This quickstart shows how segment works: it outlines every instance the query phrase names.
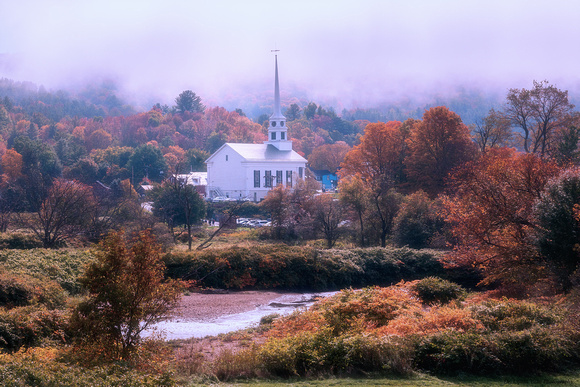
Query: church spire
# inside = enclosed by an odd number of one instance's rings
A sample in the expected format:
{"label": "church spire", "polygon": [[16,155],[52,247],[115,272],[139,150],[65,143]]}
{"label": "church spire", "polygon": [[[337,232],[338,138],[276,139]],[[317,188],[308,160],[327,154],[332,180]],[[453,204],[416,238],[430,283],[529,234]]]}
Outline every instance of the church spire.
{"label": "church spire", "polygon": [[[285,151],[292,150],[292,142],[288,139],[286,123],[286,119],[281,111],[279,80],[278,72],[277,55],[275,55],[275,79],[274,102],[273,114],[270,117],[268,131],[268,140],[264,143],[275,146],[279,150],[283,150]],[[272,51],[278,51],[277,49]]]}
{"label": "church spire", "polygon": [[274,108],[273,115],[276,116],[281,116],[283,117],[281,112],[280,99],[279,81],[278,74],[277,55],[275,55],[275,91]]}

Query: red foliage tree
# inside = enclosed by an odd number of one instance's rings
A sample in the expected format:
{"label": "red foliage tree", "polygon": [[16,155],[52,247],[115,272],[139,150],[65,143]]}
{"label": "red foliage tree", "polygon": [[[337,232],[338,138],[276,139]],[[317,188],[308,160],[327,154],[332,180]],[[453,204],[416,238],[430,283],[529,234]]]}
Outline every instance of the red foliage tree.
{"label": "red foliage tree", "polygon": [[538,226],[533,213],[534,202],[539,199],[544,188],[549,179],[557,174],[559,169],[556,164],[533,155],[519,153],[512,149],[501,148],[490,150],[480,159],[466,165],[452,176],[451,183],[453,194],[445,199],[446,218],[450,225],[452,234],[456,241],[455,251],[447,257],[449,263],[457,265],[467,265],[480,269],[484,276],[484,283],[491,283],[497,281],[513,285],[533,282],[545,274],[544,268],[539,263],[534,233]]}
{"label": "red foliage tree", "polygon": [[456,167],[472,159],[477,150],[471,139],[468,127],[463,124],[460,117],[445,107],[441,106],[432,108],[425,112],[422,121],[412,127],[407,142],[409,154],[406,160],[408,178],[413,182],[416,187],[424,190],[429,194],[434,195],[441,192],[448,174]]}

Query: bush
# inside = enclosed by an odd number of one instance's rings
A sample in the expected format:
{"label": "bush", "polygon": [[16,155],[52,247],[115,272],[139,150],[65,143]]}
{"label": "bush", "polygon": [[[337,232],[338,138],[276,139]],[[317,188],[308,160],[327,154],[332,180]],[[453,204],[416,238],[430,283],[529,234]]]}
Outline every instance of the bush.
{"label": "bush", "polygon": [[58,308],[64,306],[66,299],[65,291],[55,282],[47,279],[39,279],[24,275],[16,275],[0,270],[0,307],[10,308],[29,305],[39,303],[44,304],[47,308],[52,309]]}
{"label": "bush", "polygon": [[58,353],[52,348],[37,348],[33,350],[22,351],[10,356],[0,358],[0,386],[50,386],[69,387],[88,386],[161,387],[178,386],[177,382],[168,374],[153,374],[149,375],[119,366],[91,368],[86,368],[60,362],[54,360]]}
{"label": "bush", "polygon": [[490,300],[470,307],[473,317],[482,322],[486,328],[492,331],[512,331],[525,330],[537,326],[552,326],[563,319],[560,312],[533,303],[522,301],[504,301]]}
{"label": "bush", "polygon": [[358,374],[372,372],[394,375],[408,374],[411,369],[411,352],[404,342],[394,337],[379,337],[366,334],[344,335],[334,337],[329,330],[323,329],[317,332],[304,332],[300,334],[279,339],[270,339],[260,348],[259,357],[264,368],[271,376],[288,377],[297,375],[308,376]]}
{"label": "bush", "polygon": [[38,248],[42,247],[42,243],[36,236],[31,234],[17,233],[4,233],[0,235],[0,249],[31,249]]}
{"label": "bush", "polygon": [[415,354],[415,365],[422,369],[441,374],[454,374],[461,372],[484,375],[495,374],[536,374],[542,372],[548,372],[561,371],[572,365],[578,365],[580,359],[576,351],[576,342],[566,335],[558,333],[551,329],[539,327],[531,330],[499,332],[458,332],[450,331],[423,338],[418,345]]}
{"label": "bush", "polygon": [[495,373],[502,368],[502,362],[495,356],[494,342],[490,340],[488,336],[475,332],[462,333],[464,332],[447,331],[442,333],[422,338],[418,344],[415,352],[414,361],[415,366],[421,369],[440,374],[454,374],[458,372],[463,372],[486,375]]}
{"label": "bush", "polygon": [[49,310],[43,307],[35,307],[29,306],[0,311],[0,346],[4,351],[13,352],[18,350],[22,347],[31,347],[40,345],[47,341],[51,341],[64,344],[69,336],[67,327],[68,321],[68,317],[63,311],[53,310]]}
{"label": "bush", "polygon": [[421,305],[403,288],[393,286],[385,288],[374,287],[363,289],[359,291],[344,290],[333,296],[324,299],[312,307],[313,312],[320,312],[324,318],[327,326],[332,330],[333,334],[338,335],[348,331],[352,332],[364,329],[369,326],[378,327],[386,325],[401,314],[412,312],[419,313]]}
{"label": "bush", "polygon": [[249,348],[241,349],[236,352],[226,349],[219,354],[213,362],[212,367],[212,373],[220,380],[224,381],[242,378],[254,378],[258,376],[260,367],[258,352],[256,346],[252,346]]}
{"label": "bush", "polygon": [[435,277],[428,277],[419,281],[412,286],[412,288],[417,294],[424,304],[431,305],[439,304],[443,305],[455,300],[461,299],[465,296],[465,292],[462,287],[452,282]]}

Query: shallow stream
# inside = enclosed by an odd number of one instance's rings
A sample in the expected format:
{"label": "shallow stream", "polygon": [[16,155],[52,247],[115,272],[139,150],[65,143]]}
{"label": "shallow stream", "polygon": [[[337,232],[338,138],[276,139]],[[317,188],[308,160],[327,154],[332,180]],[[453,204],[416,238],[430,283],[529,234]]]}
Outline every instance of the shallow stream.
{"label": "shallow stream", "polygon": [[[336,292],[323,292],[319,293],[289,294],[282,295],[269,303],[270,304],[260,306],[250,311],[228,315],[206,321],[199,321],[181,318],[162,322],[156,325],[154,329],[156,333],[160,333],[166,340],[196,338],[201,338],[207,336],[212,336],[247,328],[253,326],[257,326],[261,318],[268,315],[276,313],[282,315],[290,314],[298,308],[306,308],[312,305],[318,298],[330,296]],[[151,334],[152,330],[145,333]]]}

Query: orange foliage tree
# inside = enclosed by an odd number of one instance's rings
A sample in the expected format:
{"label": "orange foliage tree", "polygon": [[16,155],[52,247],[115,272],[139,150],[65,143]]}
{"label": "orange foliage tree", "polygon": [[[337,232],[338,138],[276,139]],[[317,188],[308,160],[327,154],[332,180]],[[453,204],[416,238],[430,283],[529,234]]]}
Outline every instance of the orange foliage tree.
{"label": "orange foliage tree", "polygon": [[350,176],[358,176],[363,183],[362,187],[370,203],[366,207],[374,212],[368,219],[375,221],[370,225],[378,230],[381,246],[386,246],[386,239],[392,228],[394,218],[397,211],[400,199],[393,190],[396,181],[400,181],[398,174],[400,164],[405,144],[400,122],[394,121],[384,123],[372,123],[367,126],[359,144],[346,154],[345,160],[341,165],[340,174],[342,178]]}
{"label": "orange foliage tree", "polygon": [[126,242],[122,233],[111,233],[100,245],[96,255],[97,259],[91,263],[80,281],[88,292],[88,298],[79,304],[72,315],[71,328],[75,331],[77,348],[82,350],[86,356],[83,361],[89,362],[93,361],[130,360],[143,340],[141,333],[154,324],[167,318],[179,300],[182,284],[174,280],[165,280],[164,275],[165,265],[162,258],[160,248],[149,231],[142,231],[132,242]]}
{"label": "orange foliage tree", "polygon": [[309,164],[313,169],[320,170],[327,170],[334,174],[339,169],[340,165],[351,148],[344,141],[340,141],[333,144],[326,144],[316,148],[312,152],[308,157]]}
{"label": "orange foliage tree", "polygon": [[9,182],[13,182],[17,179],[22,175],[23,159],[19,153],[12,149],[8,149],[4,155],[2,156],[0,164],[3,172],[2,179],[3,183]]}
{"label": "orange foliage tree", "polygon": [[481,159],[469,163],[451,177],[452,195],[444,199],[446,218],[450,225],[453,236],[457,242],[454,252],[448,256],[448,263],[458,265],[467,265],[480,269],[484,277],[484,283],[500,282],[509,285],[532,283],[545,274],[545,268],[540,264],[534,237],[534,233],[538,226],[534,216],[534,203],[539,199],[544,188],[549,179],[557,174],[559,170],[556,164],[533,155],[519,153],[512,149],[501,148],[489,150]]}
{"label": "orange foliage tree", "polygon": [[409,154],[406,160],[407,173],[410,180],[418,187],[433,195],[440,193],[444,186],[448,174],[456,167],[472,159],[477,150],[471,139],[468,127],[462,123],[461,118],[446,107],[441,106],[432,108],[424,113],[423,120],[412,127],[407,142]]}

